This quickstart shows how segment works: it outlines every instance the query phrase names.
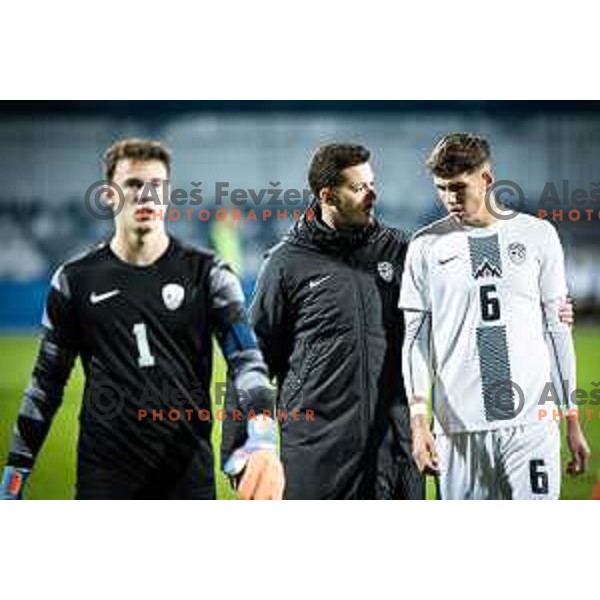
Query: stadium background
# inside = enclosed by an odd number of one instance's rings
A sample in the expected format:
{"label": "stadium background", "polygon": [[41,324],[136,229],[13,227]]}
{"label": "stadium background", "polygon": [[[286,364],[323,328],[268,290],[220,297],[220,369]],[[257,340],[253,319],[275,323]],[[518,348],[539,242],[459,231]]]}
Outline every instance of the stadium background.
{"label": "stadium background", "polygon": [[[490,137],[494,147],[497,178],[517,181],[526,195],[525,210],[534,213],[546,182],[553,182],[561,195],[565,179],[571,191],[579,187],[589,193],[600,180],[600,102],[130,102],[110,102],[0,102],[0,366],[0,468],[4,464],[12,426],[36,351],[36,335],[49,274],[62,261],[109,234],[111,223],[93,218],[86,210],[83,199],[90,184],[103,178],[101,154],[115,139],[126,136],[147,136],[159,138],[174,151],[173,185],[189,191],[200,180],[204,209],[215,210],[215,182],[228,182],[228,189],[269,189],[277,181],[281,190],[306,188],[306,165],[315,146],[332,141],[353,140],[371,148],[379,191],[378,215],[388,223],[410,231],[442,215],[423,162],[434,141],[449,131],[476,131]],[[600,345],[600,230],[597,216],[590,222],[567,220],[566,213],[574,205],[565,205],[565,218],[557,224],[566,252],[569,284],[577,304],[576,338],[579,386],[589,391],[600,378],[597,355]],[[259,221],[224,222],[181,219],[168,225],[171,231],[182,239],[216,248],[237,266],[250,296],[262,255],[292,224],[290,206],[288,219],[261,219],[262,209],[249,201],[243,213],[253,207]],[[60,411],[31,480],[29,498],[69,498],[73,492],[77,423],[82,377],[79,367],[71,380]],[[600,424],[597,407],[592,421],[582,421],[593,450],[590,472],[577,480],[564,480],[564,498],[590,498],[600,469]],[[219,493],[223,498],[232,496],[225,481],[219,478]],[[216,361],[215,381],[224,380],[222,359]],[[218,444],[218,426],[213,437]]]}

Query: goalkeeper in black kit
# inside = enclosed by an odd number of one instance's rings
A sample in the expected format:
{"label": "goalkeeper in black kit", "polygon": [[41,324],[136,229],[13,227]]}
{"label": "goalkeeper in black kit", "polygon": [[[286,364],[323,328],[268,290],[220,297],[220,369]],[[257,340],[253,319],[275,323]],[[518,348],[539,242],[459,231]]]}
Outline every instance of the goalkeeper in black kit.
{"label": "goalkeeper in black kit", "polygon": [[274,393],[269,384],[266,367],[247,319],[239,280],[225,263],[206,250],[186,246],[167,234],[162,216],[171,165],[170,153],[158,142],[133,138],[115,143],[105,154],[108,197],[115,210],[115,233],[109,243],[102,243],[82,256],[63,264],[54,274],[46,302],[41,343],[30,384],[23,399],[0,489],[3,499],[21,498],[25,483],[62,400],[63,391],[77,356],[81,359],[85,375],[78,444],[76,498],[81,499],[214,499],[215,493],[210,420],[199,416],[210,411],[210,388],[213,334],[218,339],[242,402],[242,412],[247,417],[247,436],[224,469],[237,481],[241,498],[281,499],[284,486],[283,469],[276,453],[275,422],[262,414],[274,408]]}

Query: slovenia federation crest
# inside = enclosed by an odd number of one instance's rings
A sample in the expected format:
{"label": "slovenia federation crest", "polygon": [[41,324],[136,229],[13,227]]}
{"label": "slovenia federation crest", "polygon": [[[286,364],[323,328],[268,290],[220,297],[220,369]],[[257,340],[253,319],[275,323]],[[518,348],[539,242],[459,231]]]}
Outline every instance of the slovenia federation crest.
{"label": "slovenia federation crest", "polygon": [[525,261],[526,257],[526,249],[525,245],[519,242],[514,242],[508,245],[508,253],[510,258],[513,263],[517,264],[521,264]]}
{"label": "slovenia federation crest", "polygon": [[385,261],[383,262],[379,262],[377,266],[378,272],[381,277],[384,281],[388,283],[392,281],[394,274],[394,266],[389,262]]}
{"label": "slovenia federation crest", "polygon": [[180,307],[183,301],[185,293],[183,286],[176,284],[166,284],[162,289],[162,295],[163,301],[167,309],[171,310],[175,310]]}

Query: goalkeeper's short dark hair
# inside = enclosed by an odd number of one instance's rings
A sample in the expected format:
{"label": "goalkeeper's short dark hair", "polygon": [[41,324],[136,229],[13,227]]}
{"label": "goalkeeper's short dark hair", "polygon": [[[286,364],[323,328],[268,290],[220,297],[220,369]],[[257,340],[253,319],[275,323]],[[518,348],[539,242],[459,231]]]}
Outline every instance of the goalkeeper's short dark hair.
{"label": "goalkeeper's short dark hair", "polygon": [[342,181],[343,177],[341,173],[344,169],[362,164],[368,162],[370,157],[370,151],[363,146],[357,144],[343,143],[333,143],[319,147],[315,152],[310,162],[308,173],[308,180],[310,188],[314,196],[318,199],[320,190],[326,187],[337,187]]}
{"label": "goalkeeper's short dark hair", "polygon": [[449,133],[437,142],[429,156],[426,163],[433,175],[445,178],[451,178],[464,173],[472,172],[491,159],[491,148],[489,143],[483,136],[472,133]]}
{"label": "goalkeeper's short dark hair", "polygon": [[163,162],[169,174],[171,169],[171,154],[169,150],[158,141],[149,139],[139,138],[129,138],[116,141],[111,147],[107,149],[104,155],[104,162],[106,178],[110,181],[114,174],[118,160],[127,159],[143,161],[156,159]]}

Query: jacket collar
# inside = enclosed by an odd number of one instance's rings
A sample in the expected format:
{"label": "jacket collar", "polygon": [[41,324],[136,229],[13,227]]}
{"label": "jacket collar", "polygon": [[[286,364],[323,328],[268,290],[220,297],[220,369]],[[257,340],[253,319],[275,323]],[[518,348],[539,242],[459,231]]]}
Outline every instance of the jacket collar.
{"label": "jacket collar", "polygon": [[[366,227],[359,227],[339,229],[334,229],[323,223],[320,205],[317,201],[313,201],[301,219],[285,237],[292,244],[312,247],[328,253],[339,255],[347,254],[373,240],[382,228],[376,220]],[[308,217],[312,211],[313,218]]]}

